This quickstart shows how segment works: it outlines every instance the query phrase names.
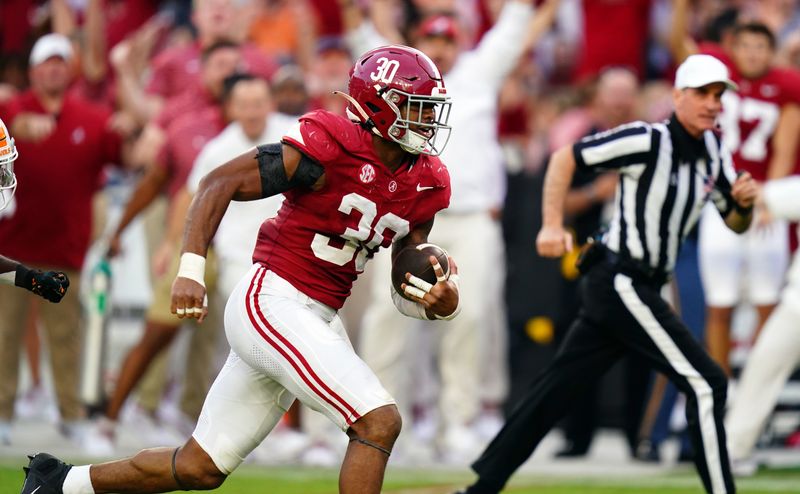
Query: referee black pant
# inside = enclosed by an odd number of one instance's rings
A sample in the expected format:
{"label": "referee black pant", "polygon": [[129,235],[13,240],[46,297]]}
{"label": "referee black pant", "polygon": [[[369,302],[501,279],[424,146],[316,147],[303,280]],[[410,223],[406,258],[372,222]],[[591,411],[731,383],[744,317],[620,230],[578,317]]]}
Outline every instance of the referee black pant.
{"label": "referee black pant", "polygon": [[500,492],[513,473],[528,459],[544,436],[569,409],[569,405],[626,352],[635,352],[657,370],[665,374],[687,397],[686,413],[691,437],[696,454],[695,463],[706,491],[715,494],[728,494],[736,492],[730,469],[723,419],[727,388],[727,379],[723,371],[708,355],[660,295],[660,285],[634,275],[623,273],[607,262],[600,262],[583,277],[580,288],[584,305],[577,319],[573,324],[555,358],[532,383],[525,396],[512,412],[503,428],[472,467],[479,477],[475,492]]}

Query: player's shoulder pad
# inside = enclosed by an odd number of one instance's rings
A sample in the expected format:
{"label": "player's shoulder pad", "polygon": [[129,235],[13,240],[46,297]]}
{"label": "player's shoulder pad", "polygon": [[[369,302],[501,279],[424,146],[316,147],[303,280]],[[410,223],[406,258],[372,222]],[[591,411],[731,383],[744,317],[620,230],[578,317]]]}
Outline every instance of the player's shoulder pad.
{"label": "player's shoulder pad", "polygon": [[437,188],[445,188],[449,189],[450,185],[450,177],[448,169],[438,157],[424,155],[420,155],[416,166],[420,166],[421,170],[421,175],[431,182],[430,183]]}
{"label": "player's shoulder pad", "polygon": [[315,110],[300,117],[297,124],[291,128],[284,137],[283,141],[297,148],[311,158],[323,164],[329,163],[339,157],[343,149],[348,150],[359,142],[359,130],[356,124],[341,116],[325,110]]}

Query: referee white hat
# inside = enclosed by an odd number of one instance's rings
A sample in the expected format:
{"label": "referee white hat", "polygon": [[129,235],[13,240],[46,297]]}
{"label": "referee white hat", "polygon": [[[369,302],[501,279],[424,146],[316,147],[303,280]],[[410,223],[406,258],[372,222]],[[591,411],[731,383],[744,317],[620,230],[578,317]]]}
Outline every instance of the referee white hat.
{"label": "referee white hat", "polygon": [[675,81],[675,88],[679,89],[692,88],[697,88],[718,82],[724,83],[731,90],[738,90],[737,84],[730,79],[728,70],[724,63],[711,55],[697,54],[688,57],[677,69]]}

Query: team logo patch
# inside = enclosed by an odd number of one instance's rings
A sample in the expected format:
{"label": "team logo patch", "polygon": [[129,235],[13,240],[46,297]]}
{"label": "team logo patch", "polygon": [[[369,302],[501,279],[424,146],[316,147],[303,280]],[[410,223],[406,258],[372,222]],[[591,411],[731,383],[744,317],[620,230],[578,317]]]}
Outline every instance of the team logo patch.
{"label": "team logo patch", "polygon": [[397,185],[396,181],[393,180],[389,182],[388,187],[389,191],[391,192],[395,192],[397,189]]}
{"label": "team logo patch", "polygon": [[374,180],[376,175],[374,167],[370,163],[366,163],[361,167],[359,177],[362,182],[366,184],[370,183]]}

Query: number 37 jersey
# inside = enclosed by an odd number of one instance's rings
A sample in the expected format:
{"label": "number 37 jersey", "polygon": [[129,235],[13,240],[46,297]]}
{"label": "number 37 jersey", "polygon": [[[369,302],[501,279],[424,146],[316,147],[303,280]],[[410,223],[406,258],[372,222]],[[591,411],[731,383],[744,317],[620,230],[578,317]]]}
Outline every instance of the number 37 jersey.
{"label": "number 37 jersey", "polygon": [[381,163],[373,148],[372,134],[345,118],[329,112],[320,110],[304,115],[281,141],[295,148],[324,167],[324,187],[315,191],[304,188],[295,188],[285,193],[286,198],[277,215],[261,225],[252,261],[263,264],[310,297],[336,309],[341,308],[350,293],[353,282],[376,251],[405,236],[418,226],[431,220],[438,211],[449,206],[450,182],[448,171],[438,158],[425,155],[409,156],[409,160],[394,172]]}

